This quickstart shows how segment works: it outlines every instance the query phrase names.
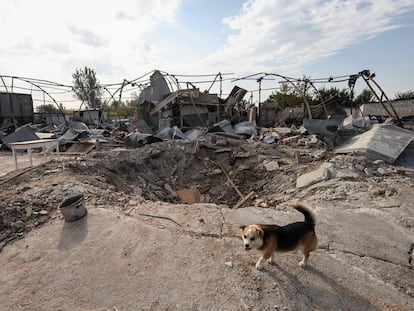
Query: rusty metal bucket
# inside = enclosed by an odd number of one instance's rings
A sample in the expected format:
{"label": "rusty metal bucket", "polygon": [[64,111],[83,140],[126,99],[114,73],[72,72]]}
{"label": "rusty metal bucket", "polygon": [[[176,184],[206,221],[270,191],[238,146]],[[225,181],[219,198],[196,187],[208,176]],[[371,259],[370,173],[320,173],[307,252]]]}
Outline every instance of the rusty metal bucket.
{"label": "rusty metal bucket", "polygon": [[59,208],[64,218],[67,222],[75,221],[82,218],[83,217],[87,214],[87,211],[84,202],[84,195],[82,194],[73,194],[68,196],[59,204]]}

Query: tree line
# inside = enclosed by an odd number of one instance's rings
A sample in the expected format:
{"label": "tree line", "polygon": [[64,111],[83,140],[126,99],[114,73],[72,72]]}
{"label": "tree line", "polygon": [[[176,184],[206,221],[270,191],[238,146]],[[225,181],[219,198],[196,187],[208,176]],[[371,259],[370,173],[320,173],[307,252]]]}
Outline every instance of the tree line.
{"label": "tree line", "polygon": [[[335,87],[315,89],[307,92],[304,89],[304,85],[300,83],[293,86],[282,82],[281,87],[278,91],[274,92],[268,97],[267,102],[270,102],[281,108],[297,106],[303,104],[305,100],[310,105],[315,105],[323,102],[328,106],[332,106],[337,105],[345,107],[355,107],[359,105],[376,101],[376,98],[372,90],[367,88],[362,90],[361,93],[354,97],[352,90],[346,88],[340,89]],[[414,91],[399,92],[396,93],[394,100],[414,99]]]}

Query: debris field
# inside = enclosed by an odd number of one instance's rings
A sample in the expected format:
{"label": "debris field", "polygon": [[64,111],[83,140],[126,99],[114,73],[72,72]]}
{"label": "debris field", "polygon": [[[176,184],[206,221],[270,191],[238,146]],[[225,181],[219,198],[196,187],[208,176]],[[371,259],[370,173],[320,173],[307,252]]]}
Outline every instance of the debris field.
{"label": "debris field", "polygon": [[[13,171],[0,177],[1,192],[0,205],[0,247],[2,256],[13,268],[14,281],[1,273],[0,279],[8,284],[15,294],[3,288],[0,295],[6,306],[29,310],[38,308],[50,310],[58,303],[63,310],[205,310],[222,304],[224,310],[409,310],[414,302],[413,273],[414,218],[413,169],[390,164],[363,152],[338,154],[328,148],[326,142],[319,137],[296,129],[276,129],[263,129],[257,138],[225,133],[209,133],[200,140],[167,140],[145,144],[138,148],[116,148],[63,157],[59,160],[54,157],[39,165]],[[45,230],[65,230],[66,223],[57,207],[68,193],[83,193],[88,211],[89,238],[100,238],[92,233],[97,225],[103,233],[112,228],[120,234],[126,229],[135,236],[123,237],[128,245],[125,257],[141,277],[133,278],[120,268],[111,254],[119,250],[115,243],[97,253],[83,253],[81,264],[106,266],[98,258],[111,258],[112,266],[107,268],[108,277],[101,281],[102,295],[95,295],[84,287],[84,292],[72,291],[81,301],[71,302],[57,294],[51,295],[49,304],[41,298],[51,292],[47,282],[57,285],[67,272],[47,261],[48,256],[59,256],[60,248],[48,247],[46,236],[33,242],[33,248],[27,243]],[[319,248],[310,260],[310,269],[304,270],[296,266],[300,254],[281,255],[276,266],[268,266],[265,272],[257,272],[253,265],[260,254],[243,254],[238,226],[246,222],[285,222],[300,218],[288,204],[304,200],[315,209],[318,221]],[[127,256],[139,256],[130,244],[143,234],[139,229],[171,234],[178,245],[169,250],[175,259],[166,254],[165,263],[143,241],[139,253],[144,257],[145,265]],[[32,266],[30,275],[45,285],[39,286],[19,282],[19,263]],[[196,189],[195,204],[184,204],[179,191]],[[171,269],[176,269],[177,273],[197,273],[199,277],[188,277],[179,282],[171,277]],[[74,275],[73,287],[79,281],[91,288],[98,286],[92,279]],[[79,255],[83,242],[64,250],[63,256]],[[129,286],[107,291],[114,277],[121,285],[126,277]],[[23,245],[41,260],[43,268],[34,260],[25,258]],[[275,143],[263,142],[270,132],[280,136]],[[196,246],[192,243],[199,243],[201,252],[188,250]],[[77,266],[71,270],[82,272],[87,267]],[[149,293],[142,287],[144,282],[150,284]],[[193,290],[196,285],[203,289],[203,294]],[[95,245],[106,243],[104,239],[94,241]],[[137,221],[132,230],[129,218]],[[19,295],[23,295],[24,303],[19,305]],[[118,219],[123,227],[109,219]],[[163,279],[163,286],[154,281]],[[169,247],[160,242],[161,249]],[[203,279],[208,285],[200,286]],[[174,291],[178,285],[183,290]],[[95,247],[87,245],[91,252]]]}

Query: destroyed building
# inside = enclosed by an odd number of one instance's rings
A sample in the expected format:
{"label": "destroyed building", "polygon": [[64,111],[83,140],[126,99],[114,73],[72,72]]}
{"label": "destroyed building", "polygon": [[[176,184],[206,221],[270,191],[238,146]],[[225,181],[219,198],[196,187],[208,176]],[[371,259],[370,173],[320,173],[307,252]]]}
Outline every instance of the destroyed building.
{"label": "destroyed building", "polygon": [[195,87],[171,91],[164,76],[159,71],[155,71],[150,78],[150,85],[142,90],[138,100],[137,109],[137,118],[140,122],[145,121],[150,128],[154,131],[164,127],[172,127],[176,126],[183,130],[200,127],[207,128],[222,120],[227,118],[241,121],[240,103],[247,91],[236,86],[225,100],[221,99],[217,94],[203,91]]}

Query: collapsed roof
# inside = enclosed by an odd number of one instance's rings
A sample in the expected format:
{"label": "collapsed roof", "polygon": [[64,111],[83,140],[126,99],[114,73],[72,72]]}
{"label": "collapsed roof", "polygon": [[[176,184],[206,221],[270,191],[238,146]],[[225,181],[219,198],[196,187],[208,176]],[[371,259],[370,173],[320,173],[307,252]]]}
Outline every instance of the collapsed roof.
{"label": "collapsed roof", "polygon": [[138,109],[138,119],[145,121],[154,131],[165,126],[171,127],[176,126],[182,129],[198,127],[207,128],[223,119],[227,118],[238,122],[243,120],[243,115],[247,115],[240,104],[247,91],[237,86],[235,86],[229,95],[225,100],[221,99],[218,95],[207,91],[202,92],[200,89],[195,87],[171,91],[164,77],[159,71],[155,71],[150,78],[150,85],[142,90],[138,100],[137,111]]}

